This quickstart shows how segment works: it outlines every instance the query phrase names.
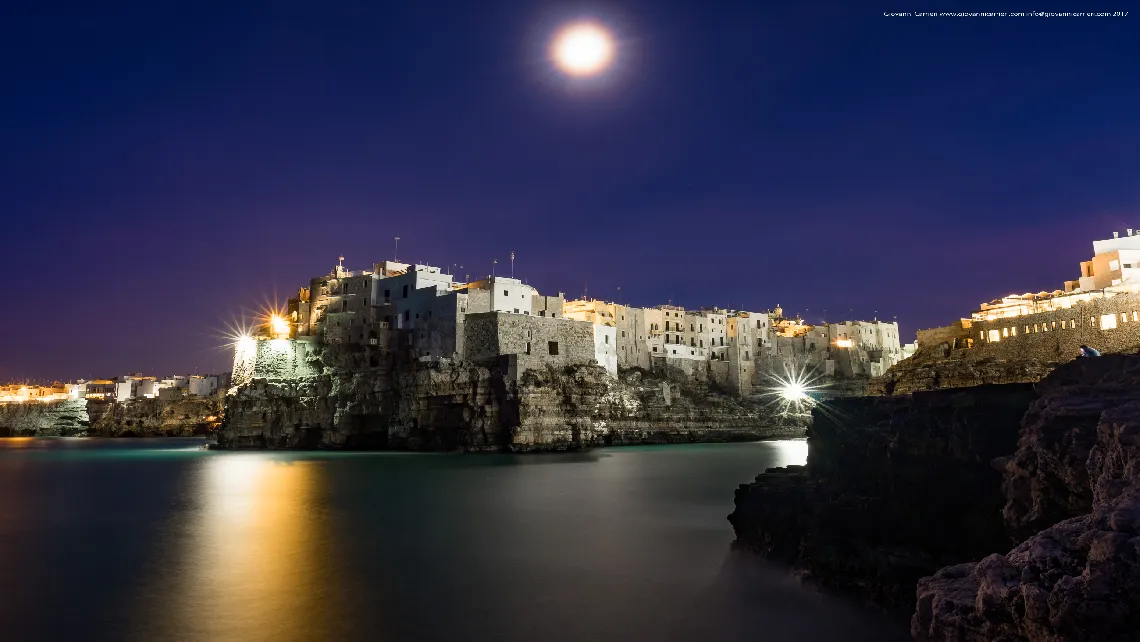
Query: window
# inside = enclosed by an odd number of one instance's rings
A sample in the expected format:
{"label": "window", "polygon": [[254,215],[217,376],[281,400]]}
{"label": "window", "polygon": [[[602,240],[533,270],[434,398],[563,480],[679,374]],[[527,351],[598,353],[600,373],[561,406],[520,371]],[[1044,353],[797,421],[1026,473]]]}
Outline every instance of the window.
{"label": "window", "polygon": [[604,337],[604,343],[608,345],[609,343],[609,337],[610,336],[606,335]]}
{"label": "window", "polygon": [[410,312],[406,310],[405,309],[403,316],[405,322],[408,322],[410,319]]}
{"label": "window", "polygon": [[692,324],[690,324],[690,330],[691,332],[694,331],[694,327],[696,327]]}
{"label": "window", "polygon": [[503,296],[509,296],[509,291],[505,290],[504,290],[503,294],[505,295]]}
{"label": "window", "polygon": [[1115,314],[1106,314],[1101,316],[1100,325],[1100,329],[1103,330],[1115,329],[1117,326],[1117,318]]}
{"label": "window", "polygon": [[408,298],[408,286],[404,284],[402,291],[402,297],[404,298]]}
{"label": "window", "polygon": [[1028,325],[1027,324],[1024,328],[1024,332],[1028,334],[1030,331],[1030,326]]}
{"label": "window", "polygon": [[622,335],[621,333],[622,338],[625,338],[626,336],[626,331],[622,331]]}
{"label": "window", "polygon": [[539,315],[545,317],[545,311],[543,310],[539,312]]}
{"label": "window", "polygon": [[555,356],[559,355],[559,347],[558,342],[550,341],[548,344],[548,351],[550,355]]}
{"label": "window", "polygon": [[704,339],[700,340],[700,344],[699,347],[701,348],[705,347],[703,345],[703,340]]}
{"label": "window", "polygon": [[1120,316],[1120,321],[1121,323],[1125,323],[1128,321],[1128,317],[1127,313],[1121,313]]}
{"label": "window", "polygon": [[1055,321],[1053,321],[1051,325],[1052,325],[1052,329],[1056,330],[1057,328],[1057,322]]}
{"label": "window", "polygon": [[525,349],[525,354],[530,355],[531,353],[531,343],[527,341]]}
{"label": "window", "polygon": [[1033,332],[1035,333],[1039,332],[1039,324],[1035,323],[1033,326]]}
{"label": "window", "polygon": [[672,354],[676,354],[676,349],[673,349],[672,352]]}
{"label": "window", "polygon": [[996,329],[991,329],[989,332],[989,341],[994,342],[999,342],[1001,337],[1000,331]]}
{"label": "window", "polygon": [[653,352],[658,352],[658,347],[654,346],[653,348]]}
{"label": "window", "polygon": [[1015,326],[1010,329],[1011,333],[1011,336],[1016,336],[1017,334],[1017,327]]}
{"label": "window", "polygon": [[1120,269],[1120,263],[1118,259],[1114,259],[1109,262],[1109,271],[1116,271]]}
{"label": "window", "polygon": [[[1075,319],[1070,319],[1069,326],[1072,330],[1076,328],[1076,324]],[[1135,319],[1135,312],[1134,314],[1134,321]]]}
{"label": "window", "polygon": [[1009,335],[1009,329],[1007,328],[1003,328],[1002,331],[1002,336],[1004,337],[1008,337]]}
{"label": "window", "polygon": [[1137,311],[1133,311],[1132,314],[1132,321],[1137,322],[1135,321],[1140,321],[1140,316]]}
{"label": "window", "polygon": [[514,313],[516,313],[516,314],[520,312],[519,308],[514,308]]}

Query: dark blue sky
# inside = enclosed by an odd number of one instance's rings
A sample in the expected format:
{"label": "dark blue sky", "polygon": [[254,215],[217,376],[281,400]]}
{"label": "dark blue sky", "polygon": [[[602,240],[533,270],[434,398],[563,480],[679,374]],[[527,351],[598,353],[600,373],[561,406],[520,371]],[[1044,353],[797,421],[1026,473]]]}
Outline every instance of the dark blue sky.
{"label": "dark blue sky", "polygon": [[[1091,253],[1091,241],[1140,224],[1140,37],[1140,13],[1130,18],[884,18],[884,10],[1010,10],[996,3],[672,1],[596,3],[491,1],[478,2],[93,3],[0,8],[0,211],[4,224],[0,262],[8,296],[0,324],[0,378],[71,378],[145,371],[157,374],[228,369],[229,355],[217,348],[226,323],[275,296],[281,301],[344,254],[354,270],[390,256],[397,235],[402,259],[463,266],[475,276],[517,251],[516,273],[545,291],[595,295],[643,305],[666,302],[765,309],[777,304],[808,317],[898,317],[905,335],[967,315],[979,302],[1007,293],[1058,287]],[[570,83],[545,60],[548,38],[557,25],[583,16],[608,23],[620,39],[617,64],[605,78]]]}

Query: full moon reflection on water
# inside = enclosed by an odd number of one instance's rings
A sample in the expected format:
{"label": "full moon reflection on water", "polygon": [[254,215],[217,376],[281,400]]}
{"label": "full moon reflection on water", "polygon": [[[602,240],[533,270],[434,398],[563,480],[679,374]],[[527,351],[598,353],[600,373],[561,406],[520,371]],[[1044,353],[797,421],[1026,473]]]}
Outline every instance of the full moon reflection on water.
{"label": "full moon reflection on water", "polygon": [[566,73],[576,76],[592,76],[605,70],[612,60],[614,53],[614,42],[609,32],[596,24],[588,23],[578,23],[563,28],[555,37],[552,49],[552,53],[555,63]]}

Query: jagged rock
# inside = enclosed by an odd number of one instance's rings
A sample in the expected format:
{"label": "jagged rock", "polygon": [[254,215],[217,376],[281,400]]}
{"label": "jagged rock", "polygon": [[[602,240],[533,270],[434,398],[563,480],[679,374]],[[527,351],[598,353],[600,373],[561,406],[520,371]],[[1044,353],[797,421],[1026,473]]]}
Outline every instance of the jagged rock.
{"label": "jagged rock", "polygon": [[1026,415],[1017,452],[1007,465],[1004,489],[1009,499],[1004,514],[1011,532],[1030,536],[1006,555],[993,554],[978,562],[944,569],[918,583],[918,606],[911,622],[915,640],[1103,641],[1140,640],[1140,357],[1118,355],[1078,361],[1057,370],[1037,387],[1042,396]]}
{"label": "jagged rock", "polygon": [[792,566],[803,579],[814,584],[851,593],[871,603],[909,615],[913,608],[915,582],[943,565],[980,556],[1008,545],[1000,514],[1004,499],[1000,492],[1001,475],[991,461],[1013,450],[1020,420],[1035,395],[1028,384],[920,393],[907,397],[872,397],[837,399],[815,408],[808,435],[809,453],[807,467],[769,470],[736,491],[734,512],[728,517],[736,532],[736,545]]}

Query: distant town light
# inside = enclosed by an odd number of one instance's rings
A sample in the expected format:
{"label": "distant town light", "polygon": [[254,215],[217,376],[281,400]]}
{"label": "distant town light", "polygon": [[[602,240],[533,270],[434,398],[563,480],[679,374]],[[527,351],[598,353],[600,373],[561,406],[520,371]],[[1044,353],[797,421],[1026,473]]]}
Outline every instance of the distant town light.
{"label": "distant town light", "polygon": [[841,338],[836,340],[836,346],[840,348],[852,348],[854,345],[854,341],[851,339],[845,339]]}

